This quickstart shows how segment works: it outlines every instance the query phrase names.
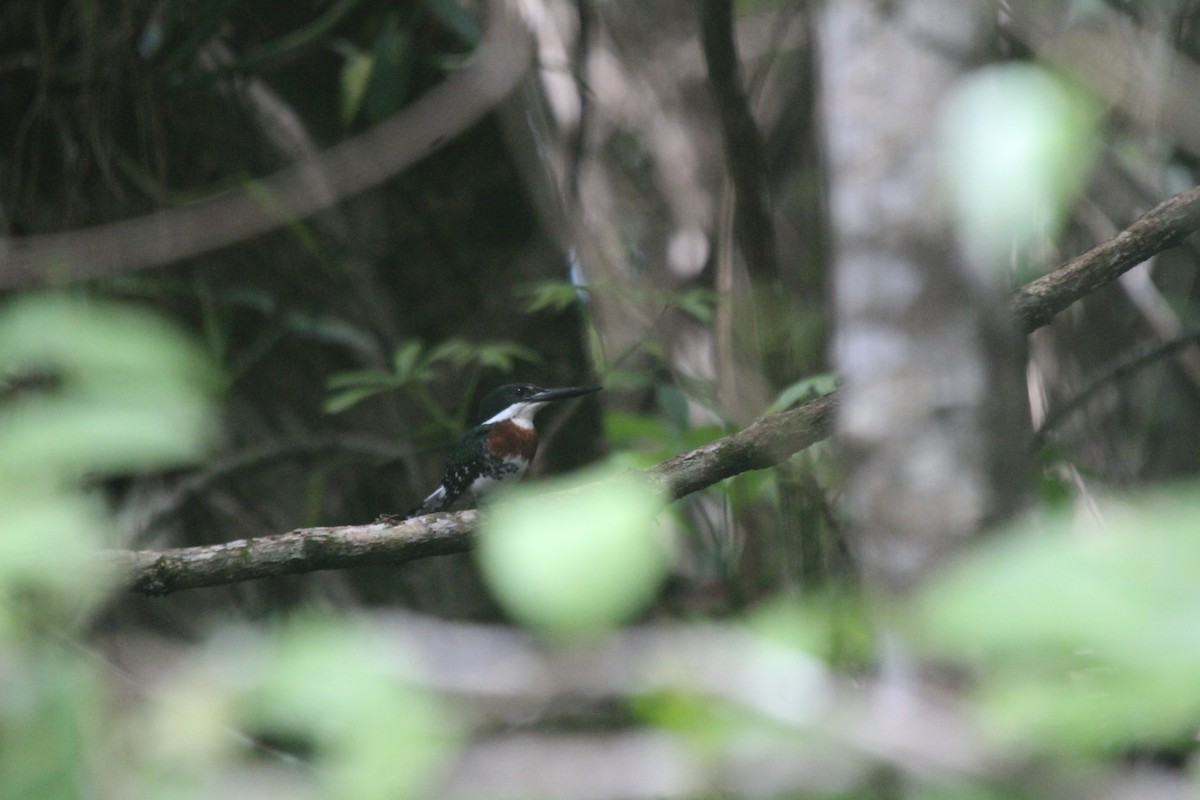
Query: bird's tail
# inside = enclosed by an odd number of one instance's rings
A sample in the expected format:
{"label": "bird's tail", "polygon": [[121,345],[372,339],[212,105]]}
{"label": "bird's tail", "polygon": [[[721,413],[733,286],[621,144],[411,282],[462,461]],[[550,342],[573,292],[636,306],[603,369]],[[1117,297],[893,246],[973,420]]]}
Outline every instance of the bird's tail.
{"label": "bird's tail", "polygon": [[403,516],[404,521],[419,516],[444,510],[452,502],[453,498],[448,498],[446,490],[443,486],[439,486],[437,489],[424,499],[420,505],[413,509]]}

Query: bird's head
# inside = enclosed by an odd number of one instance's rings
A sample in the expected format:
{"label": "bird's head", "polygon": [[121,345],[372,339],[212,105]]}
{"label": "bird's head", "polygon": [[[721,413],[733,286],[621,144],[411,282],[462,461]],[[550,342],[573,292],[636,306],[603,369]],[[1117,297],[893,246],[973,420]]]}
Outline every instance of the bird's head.
{"label": "bird's head", "polygon": [[584,395],[600,390],[601,386],[581,387],[570,387],[546,389],[530,383],[515,383],[501,386],[488,393],[480,402],[478,419],[481,425],[510,419],[522,423],[531,424],[535,413],[548,404]]}

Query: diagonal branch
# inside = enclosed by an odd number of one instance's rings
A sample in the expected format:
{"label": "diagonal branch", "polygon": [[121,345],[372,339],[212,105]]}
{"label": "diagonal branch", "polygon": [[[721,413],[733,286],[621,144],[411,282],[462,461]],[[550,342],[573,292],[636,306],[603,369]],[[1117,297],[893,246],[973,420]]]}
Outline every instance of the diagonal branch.
{"label": "diagonal branch", "polygon": [[1120,233],[1048,274],[1025,285],[1012,296],[1009,304],[1026,334],[1045,325],[1057,314],[1073,303],[1154,255],[1177,244],[1200,227],[1200,186],[1181,193],[1161,203]]}
{"label": "diagonal branch", "polygon": [[[469,550],[480,514],[471,510],[427,515],[395,524],[379,523],[356,526],[298,529],[281,535],[252,538],[214,545],[161,550],[113,551],[106,554],[118,582],[144,594],[161,595],[185,589],[215,586],[266,577],[343,568],[366,564],[396,563]],[[770,467],[829,435],[836,395],[828,395],[788,411],[760,419],[743,430],[663,462],[642,473],[672,499],[676,499],[748,470]]]}
{"label": "diagonal branch", "polygon": [[0,289],[27,288],[114,275],[177,261],[264,234],[380,184],[433,153],[487,114],[510,92],[524,74],[532,56],[530,37],[522,22],[506,0],[492,0],[486,34],[467,65],[388,120],[313,157],[299,161],[247,187],[183,207],[163,210],[139,217],[82,229],[16,238],[0,238]]}
{"label": "diagonal branch", "polygon": [[[380,563],[397,563],[470,549],[479,516],[476,511],[432,514],[393,525],[382,524],[296,530],[285,534],[208,546],[152,551],[112,551],[106,554],[118,583],[147,594],[165,594],[184,589],[223,585],[257,578]],[[1200,229],[1200,188],[1194,188],[1164,202],[1113,238],[1018,290],[1009,303],[1021,329],[1030,333],[1089,292]],[[836,392],[786,411],[763,417],[741,431],[672,458],[644,471],[646,479],[654,482],[674,500],[746,471],[771,467],[830,435],[837,402]]]}

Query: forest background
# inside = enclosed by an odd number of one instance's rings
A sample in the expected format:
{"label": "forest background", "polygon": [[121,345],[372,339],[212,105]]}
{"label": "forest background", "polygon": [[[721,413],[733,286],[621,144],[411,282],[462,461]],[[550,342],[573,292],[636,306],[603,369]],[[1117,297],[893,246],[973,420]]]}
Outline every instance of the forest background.
{"label": "forest background", "polygon": [[[843,0],[778,2],[542,0],[353,0],[243,3],[238,0],[7,0],[0,12],[0,634],[0,797],[519,797],[1192,797],[1200,689],[1197,312],[1200,5],[1190,0]],[[487,388],[515,380],[606,389],[543,415],[532,481],[494,507],[377,524],[423,498]]]}

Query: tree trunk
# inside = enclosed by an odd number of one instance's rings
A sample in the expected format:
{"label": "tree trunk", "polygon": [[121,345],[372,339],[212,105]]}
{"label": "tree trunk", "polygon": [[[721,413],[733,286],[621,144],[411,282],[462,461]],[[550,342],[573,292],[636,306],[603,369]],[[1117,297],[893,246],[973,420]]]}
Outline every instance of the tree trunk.
{"label": "tree trunk", "polygon": [[936,562],[988,522],[1011,513],[1022,493],[1027,430],[1020,341],[1005,306],[1000,271],[966,263],[955,241],[939,180],[936,123],[942,102],[956,79],[986,52],[992,39],[991,5],[979,0],[906,0],[884,4],[875,0],[840,0],[827,6],[820,27],[833,233],[836,326],[834,356],[845,386],[838,427],[849,469],[845,498],[852,549],[867,582],[875,589],[905,590],[920,580]]}

